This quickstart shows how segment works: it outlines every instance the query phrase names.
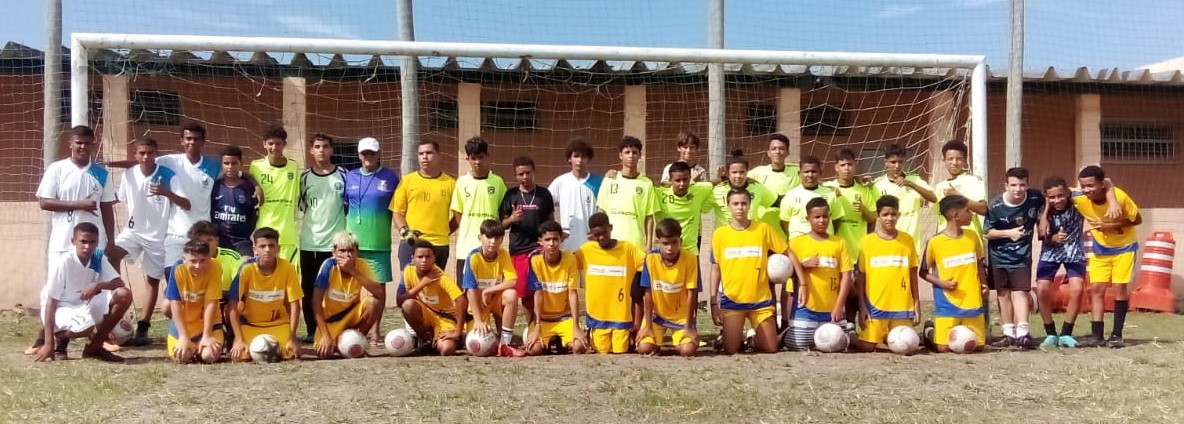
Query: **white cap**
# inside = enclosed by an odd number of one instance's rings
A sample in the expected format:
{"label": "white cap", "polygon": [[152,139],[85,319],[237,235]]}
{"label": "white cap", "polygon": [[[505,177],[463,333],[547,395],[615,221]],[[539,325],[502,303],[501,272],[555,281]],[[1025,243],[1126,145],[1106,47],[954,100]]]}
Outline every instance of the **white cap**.
{"label": "white cap", "polygon": [[367,151],[380,152],[380,147],[379,142],[374,138],[370,137],[366,137],[359,140],[358,145],[358,152],[361,153]]}

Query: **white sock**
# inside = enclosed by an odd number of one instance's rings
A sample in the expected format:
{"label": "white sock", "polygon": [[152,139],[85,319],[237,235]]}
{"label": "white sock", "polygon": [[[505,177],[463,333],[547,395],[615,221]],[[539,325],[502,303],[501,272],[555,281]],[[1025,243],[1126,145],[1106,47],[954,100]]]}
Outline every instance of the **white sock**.
{"label": "white sock", "polygon": [[500,343],[504,345],[508,345],[512,343],[513,333],[511,328],[501,327],[501,332]]}
{"label": "white sock", "polygon": [[1015,333],[1017,338],[1028,336],[1030,331],[1030,327],[1029,323],[1025,321],[1020,321],[1022,322],[1017,323]]}
{"label": "white sock", "polygon": [[405,327],[406,330],[412,337],[416,337],[417,335],[415,331],[409,324],[405,323],[404,327]]}
{"label": "white sock", "polygon": [[1016,337],[1016,324],[1003,324],[1002,326],[1004,335],[1008,337]]}

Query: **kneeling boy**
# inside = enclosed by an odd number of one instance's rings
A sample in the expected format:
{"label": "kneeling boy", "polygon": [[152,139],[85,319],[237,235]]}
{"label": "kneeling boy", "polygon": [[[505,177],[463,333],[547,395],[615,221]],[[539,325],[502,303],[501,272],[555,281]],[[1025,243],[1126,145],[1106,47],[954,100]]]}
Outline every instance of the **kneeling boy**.
{"label": "kneeling boy", "polygon": [[655,228],[659,249],[646,255],[640,281],[641,286],[645,291],[643,303],[644,311],[642,326],[638,333],[638,353],[645,355],[657,353],[660,349],[667,330],[672,330],[671,339],[679,354],[685,357],[694,356],[698,348],[696,317],[698,294],[701,290],[698,257],[682,248],[682,231],[679,223],[670,217],[660,221]]}
{"label": "kneeling boy", "polygon": [[627,241],[614,239],[612,235],[613,228],[606,213],[594,213],[588,220],[590,240],[580,247],[579,256],[584,265],[587,315],[587,324],[594,349],[600,354],[617,353],[626,353],[629,349],[631,334],[636,332],[640,326],[639,317],[634,316],[632,306],[633,286],[642,264],[643,252],[635,245]]}
{"label": "kneeling boy", "polygon": [[346,329],[354,329],[366,335],[379,318],[380,305],[378,299],[385,299],[385,289],[377,280],[366,259],[359,260],[358,239],[351,233],[344,231],[335,234],[332,240],[332,257],[323,262],[315,279],[312,297],[312,309],[317,327],[314,349],[319,359],[330,359],[335,353],[338,338]]}
{"label": "kneeling boy", "polygon": [[579,264],[575,254],[562,251],[564,232],[559,222],[549,221],[541,224],[539,244],[542,250],[531,255],[529,263],[528,288],[533,293],[535,309],[534,320],[525,344],[528,354],[535,356],[542,354],[549,349],[553,339],[558,339],[557,346],[571,352],[581,354],[587,352],[588,342],[585,332],[578,327],[579,307],[578,295],[579,283]]}
{"label": "kneeling boy", "polygon": [[[786,347],[792,349],[814,349],[814,335],[817,328],[826,323],[844,323],[846,318],[845,306],[850,289],[853,266],[845,239],[828,233],[831,225],[829,204],[822,198],[813,198],[808,201],[805,208],[810,228],[810,233],[797,236],[790,241],[790,248],[800,260],[806,277],[799,279],[800,284],[796,293],[809,296],[806,302],[799,302],[793,313],[789,328],[784,337]],[[788,303],[781,306],[783,311],[789,311],[794,306]]]}
{"label": "kneeling boy", "polygon": [[897,223],[900,216],[898,199],[891,195],[884,195],[877,200],[876,207],[878,226],[876,232],[863,237],[862,248],[857,266],[864,277],[856,281],[856,290],[860,299],[860,327],[859,338],[851,345],[855,351],[874,352],[879,344],[885,343],[889,332],[898,326],[913,326],[918,323],[919,311],[917,271],[919,260],[912,235],[897,229]]}
{"label": "kneeling boy", "polygon": [[[959,325],[966,326],[975,332],[979,350],[985,344],[986,336],[983,295],[986,289],[985,284],[984,249],[978,233],[962,230],[972,219],[967,198],[960,195],[949,195],[939,201],[939,209],[946,222],[946,229],[930,239],[925,250],[924,259],[918,275],[933,285],[935,309],[934,333],[929,342],[935,344],[938,352],[949,352],[948,336],[951,329]],[[927,339],[929,331],[925,331]]]}
{"label": "kneeling boy", "polygon": [[199,358],[206,364],[217,362],[221,355],[224,335],[218,307],[223,296],[221,284],[222,271],[220,262],[211,259],[211,250],[217,248],[204,242],[191,239],[183,246],[181,262],[165,269],[164,274],[166,281],[165,296],[170,312],[169,332],[167,339],[167,354],[177,363],[190,363]]}
{"label": "kneeling boy", "polygon": [[509,252],[501,247],[505,234],[505,229],[499,221],[490,219],[482,222],[480,226],[480,238],[481,246],[470,253],[464,261],[461,287],[466,293],[470,312],[473,318],[471,331],[486,333],[492,332],[494,327],[490,325],[490,315],[494,317],[493,324],[500,327],[500,337],[497,354],[504,357],[526,357],[526,352],[511,345],[514,325],[517,315],[518,297],[516,288],[518,276]]}
{"label": "kneeling boy", "polygon": [[420,239],[413,244],[412,263],[404,269],[402,282],[397,289],[397,300],[401,306],[404,318],[419,337],[430,337],[434,348],[443,356],[453,355],[457,351],[460,335],[460,330],[465,324],[465,314],[468,304],[464,294],[453,279],[445,275],[445,271],[436,265],[435,247],[429,242]]}
{"label": "kneeling boy", "polygon": [[228,305],[231,325],[236,336],[230,354],[233,361],[245,361],[250,359],[247,346],[256,336],[268,334],[275,338],[280,346],[280,358],[285,359],[295,359],[299,351],[299,339],[296,335],[300,320],[302,292],[299,276],[292,264],[286,260],[278,257],[280,252],[279,233],[270,227],[262,227],[252,233],[254,256],[243,263],[228,292],[236,294]]}

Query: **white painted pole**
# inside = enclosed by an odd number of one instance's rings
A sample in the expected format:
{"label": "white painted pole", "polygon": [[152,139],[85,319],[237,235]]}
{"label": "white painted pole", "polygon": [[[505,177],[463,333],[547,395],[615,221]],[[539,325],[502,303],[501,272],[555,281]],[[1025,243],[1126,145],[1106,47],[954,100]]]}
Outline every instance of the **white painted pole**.
{"label": "white painted pole", "polygon": [[86,45],[77,37],[73,37],[71,44],[71,65],[70,69],[71,87],[71,126],[88,125],[89,119],[88,113],[89,91],[88,93],[89,79],[88,54]]}
{"label": "white painted pole", "polygon": [[48,0],[46,14],[46,47],[43,64],[43,166],[47,168],[56,158],[60,136],[61,120],[61,57],[62,32],[61,21],[62,17],[61,0]]}
{"label": "white painted pole", "polygon": [[[400,172],[409,172],[414,171],[417,163],[417,148],[420,133],[419,124],[418,58],[412,55],[401,57],[401,63],[399,68],[401,93],[401,139],[401,153]],[[412,0],[398,0],[398,21],[401,41],[414,41],[414,30]]]}
{"label": "white painted pole", "polygon": [[1005,143],[1006,151],[1005,168],[1022,166],[1022,116],[1024,45],[1024,28],[1025,0],[1010,0],[1010,43],[1009,66],[1006,90],[1006,128]]}
{"label": "white painted pole", "polygon": [[971,68],[984,60],[982,55],[952,55],[839,52],[817,52],[758,50],[663,48],[606,46],[584,46],[517,44],[454,43],[444,42],[245,37],[139,34],[116,34],[74,33],[73,39],[86,48],[181,49],[195,51],[227,50],[232,51],[267,51],[301,53],[322,53],[435,56],[558,59],[582,59],[591,60],[724,63],[798,65],[823,64],[841,66],[894,66],[932,68]]}
{"label": "white painted pole", "polygon": [[972,168],[973,172],[989,184],[988,159],[987,105],[986,68],[985,62],[980,62],[973,70],[971,81],[971,102],[970,106],[971,126],[971,143]]}
{"label": "white painted pole", "polygon": [[[708,76],[708,172],[713,175],[724,163],[727,150],[726,145],[726,88],[723,63],[712,63],[707,66]],[[708,47],[714,49],[724,49],[724,28],[725,22],[724,9],[724,0],[708,0]]]}

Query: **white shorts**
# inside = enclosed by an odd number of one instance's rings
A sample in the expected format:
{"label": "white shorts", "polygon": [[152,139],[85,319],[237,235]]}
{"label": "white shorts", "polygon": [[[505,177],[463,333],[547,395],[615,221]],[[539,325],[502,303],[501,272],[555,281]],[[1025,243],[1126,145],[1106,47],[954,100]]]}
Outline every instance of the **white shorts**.
{"label": "white shorts", "polygon": [[[185,245],[188,241],[187,237],[173,235],[169,235],[165,237],[164,248],[164,254],[163,258],[165,266],[169,266],[175,264],[181,260],[182,253]],[[216,255],[216,248],[214,254]]]}
{"label": "white shorts", "polygon": [[[55,333],[63,331],[78,334],[83,333],[93,328],[101,322],[109,310],[111,298],[109,291],[101,291],[88,302],[77,304],[65,304],[59,303],[55,316]],[[42,302],[42,312],[46,311],[45,302]],[[43,324],[46,317],[42,316]]]}
{"label": "white shorts", "polygon": [[146,276],[151,278],[158,279],[162,278],[165,265],[170,263],[166,261],[165,252],[161,245],[157,244],[148,243],[142,238],[128,231],[120,232],[114,243],[128,253],[124,260],[133,264],[138,262],[141,269]]}

